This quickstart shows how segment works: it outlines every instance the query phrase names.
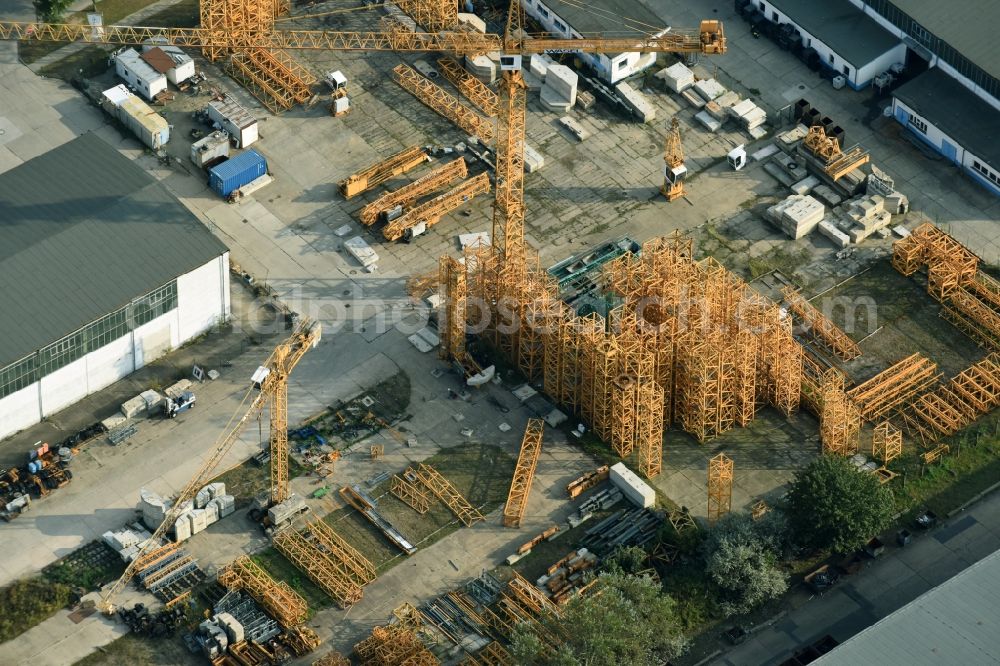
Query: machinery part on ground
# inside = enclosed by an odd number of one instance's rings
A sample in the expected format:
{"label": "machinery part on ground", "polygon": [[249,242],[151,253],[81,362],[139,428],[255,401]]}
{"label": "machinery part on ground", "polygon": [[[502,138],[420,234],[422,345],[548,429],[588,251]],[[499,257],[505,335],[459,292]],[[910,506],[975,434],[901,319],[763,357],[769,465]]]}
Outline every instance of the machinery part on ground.
{"label": "machinery part on ground", "polygon": [[387,225],[383,230],[383,236],[389,241],[395,241],[405,238],[409,239],[418,236],[439,222],[443,216],[456,210],[476,196],[490,192],[490,183],[488,174],[484,172],[465,181],[448,191],[416,207]]}
{"label": "machinery part on ground", "polygon": [[365,226],[370,226],[378,220],[379,216],[397,207],[408,208],[421,198],[450,185],[457,180],[466,179],[467,171],[465,159],[460,157],[440,167],[411,183],[391,192],[385,194],[363,208],[359,214],[359,219]]}

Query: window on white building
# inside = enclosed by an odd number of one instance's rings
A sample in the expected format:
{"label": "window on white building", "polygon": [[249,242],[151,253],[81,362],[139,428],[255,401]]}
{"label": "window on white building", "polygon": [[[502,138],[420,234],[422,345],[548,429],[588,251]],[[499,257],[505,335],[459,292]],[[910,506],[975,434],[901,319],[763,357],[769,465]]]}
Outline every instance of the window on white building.
{"label": "window on white building", "polygon": [[555,25],[556,29],[564,32],[567,30],[567,26],[563,23],[557,19],[554,22],[554,27]]}
{"label": "window on white building", "polygon": [[779,20],[779,16],[777,12],[773,10],[772,15],[772,19],[774,22],[778,22]]}
{"label": "window on white building", "polygon": [[922,133],[926,134],[928,129],[927,123],[918,117],[911,114],[909,117],[908,123],[916,129]]}
{"label": "window on white building", "polygon": [[835,56],[832,54],[831,53],[828,57],[828,61],[831,65],[834,64],[835,60]]}
{"label": "window on white building", "polygon": [[849,78],[851,75],[851,70],[850,66],[846,65],[843,68],[843,74]]}
{"label": "window on white building", "polygon": [[910,32],[914,39],[926,45],[929,45],[931,41],[931,37],[930,33],[915,21],[911,21],[911,30]]}
{"label": "window on white building", "polygon": [[0,368],[0,398],[5,397],[15,392],[32,384],[37,381],[36,362],[36,357],[33,353],[31,356],[14,363],[4,368]]}
{"label": "window on white building", "polygon": [[992,182],[1000,186],[1000,175],[990,169],[978,161],[973,161],[973,169],[978,172]]}
{"label": "window on white building", "polygon": [[548,10],[546,8],[539,6],[538,9],[540,15],[545,18],[549,18],[550,15]]}
{"label": "window on white building", "polygon": [[140,326],[164,314],[177,307],[177,286],[175,280],[166,285],[153,291],[135,302],[133,309],[133,321],[135,326]]}

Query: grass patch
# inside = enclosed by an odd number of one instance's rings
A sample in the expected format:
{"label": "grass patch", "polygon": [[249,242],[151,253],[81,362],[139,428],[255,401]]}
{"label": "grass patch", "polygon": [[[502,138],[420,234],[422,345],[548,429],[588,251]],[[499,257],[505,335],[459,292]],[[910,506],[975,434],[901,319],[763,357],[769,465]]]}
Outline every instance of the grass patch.
{"label": "grass patch", "polygon": [[333,605],[333,601],[301,571],[272,546],[251,556],[251,559],[261,566],[276,580],[284,581],[306,600],[310,609],[310,617],[315,611],[329,607]]}
{"label": "grass patch", "polygon": [[97,11],[102,14],[104,25],[112,25],[118,23],[124,18],[152,4],[156,0],[96,0]]}
{"label": "grass patch", "polygon": [[[346,445],[338,448],[344,449],[382,430],[386,425],[406,418],[406,411],[409,406],[411,389],[410,379],[405,372],[401,371],[372,388],[345,402],[337,404],[306,420],[309,426],[325,440],[339,440]],[[305,443],[311,445],[314,439],[310,436]]]}
{"label": "grass patch", "polygon": [[59,610],[67,606],[71,599],[71,588],[67,585],[52,582],[37,576],[20,580],[0,589],[0,643],[10,640],[55,614]]}
{"label": "grass patch", "polygon": [[[498,447],[489,444],[469,443],[441,451],[424,461],[445,476],[466,499],[485,514],[501,505],[506,499],[515,462],[511,456]],[[427,547],[461,528],[461,524],[443,504],[435,499],[431,509],[425,515],[420,515],[390,494],[388,480],[368,493],[378,501],[379,512],[419,548]],[[341,536],[374,564],[379,573],[383,573],[405,559],[405,555],[389,543],[383,535],[353,508],[345,507],[329,513],[324,519]],[[283,580],[305,597],[311,608],[325,608],[334,603],[299,570],[273,548],[268,548],[252,557],[277,580]]]}
{"label": "grass patch", "polygon": [[200,654],[193,654],[188,651],[181,640],[176,637],[168,639],[152,639],[131,634],[125,635],[106,645],[84,658],[76,662],[73,666],[132,666],[139,664],[150,666],[200,666],[206,663],[205,658]]}
{"label": "grass patch", "polygon": [[791,276],[800,267],[809,261],[810,255],[809,251],[805,248],[786,250],[783,245],[774,248],[761,256],[750,258],[748,264],[751,278],[754,279],[774,270],[778,270],[787,275]]}
{"label": "grass patch", "polygon": [[[470,443],[442,450],[424,461],[448,479],[467,500],[485,514],[495,509],[506,500],[515,460],[501,448],[488,444]],[[462,526],[445,505],[435,499],[427,513],[420,515],[389,492],[390,481],[386,481],[372,489],[368,494],[377,499],[379,512],[419,548],[429,546]],[[382,534],[353,508],[345,507],[328,514],[324,519],[339,533],[375,564],[380,572],[386,571],[404,558],[400,551],[389,543]]]}
{"label": "grass patch", "polygon": [[893,489],[899,508],[906,514],[926,507],[943,517],[972,499],[1000,479],[1000,440],[996,433],[1000,421],[994,418],[989,421],[961,432],[945,441],[951,447],[951,453],[940,462],[924,469],[921,476],[921,464],[915,453],[904,456],[901,464],[891,464],[895,472],[906,471],[906,486],[899,480],[894,482]]}
{"label": "grass patch", "polygon": [[42,76],[61,79],[68,82],[78,78],[90,78],[101,74],[108,69],[108,53],[104,48],[96,46],[88,46],[42,68],[38,71]]}
{"label": "grass patch", "polygon": [[100,540],[95,540],[46,567],[42,571],[42,575],[46,580],[71,587],[79,587],[88,590],[95,590],[106,584],[115,580],[124,572],[125,566],[118,555]]}
{"label": "grass patch", "polygon": [[200,21],[198,0],[184,0],[178,3],[154,13],[143,19],[142,23],[147,26],[184,27],[196,27]]}

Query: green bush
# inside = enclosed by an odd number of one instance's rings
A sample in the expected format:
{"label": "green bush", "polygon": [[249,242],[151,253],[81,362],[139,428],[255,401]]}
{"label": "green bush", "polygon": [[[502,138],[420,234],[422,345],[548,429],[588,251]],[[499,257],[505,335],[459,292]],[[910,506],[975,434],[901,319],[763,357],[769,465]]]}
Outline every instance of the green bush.
{"label": "green bush", "polygon": [[68,586],[58,583],[48,582],[39,577],[18,580],[10,585],[0,589],[0,642],[8,641],[51,616],[70,602],[71,592]]}

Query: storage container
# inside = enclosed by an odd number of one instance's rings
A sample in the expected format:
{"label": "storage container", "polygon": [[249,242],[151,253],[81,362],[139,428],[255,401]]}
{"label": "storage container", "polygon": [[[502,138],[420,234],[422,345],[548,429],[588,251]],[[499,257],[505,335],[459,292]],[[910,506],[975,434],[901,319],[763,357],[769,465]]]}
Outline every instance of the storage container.
{"label": "storage container", "polygon": [[218,124],[220,128],[226,131],[236,140],[238,147],[246,148],[259,139],[257,120],[232,96],[228,96],[221,100],[212,100],[208,106],[208,116],[213,122]]}
{"label": "storage container", "polygon": [[209,187],[222,197],[229,197],[234,191],[267,173],[267,161],[260,153],[251,149],[209,169]]}

